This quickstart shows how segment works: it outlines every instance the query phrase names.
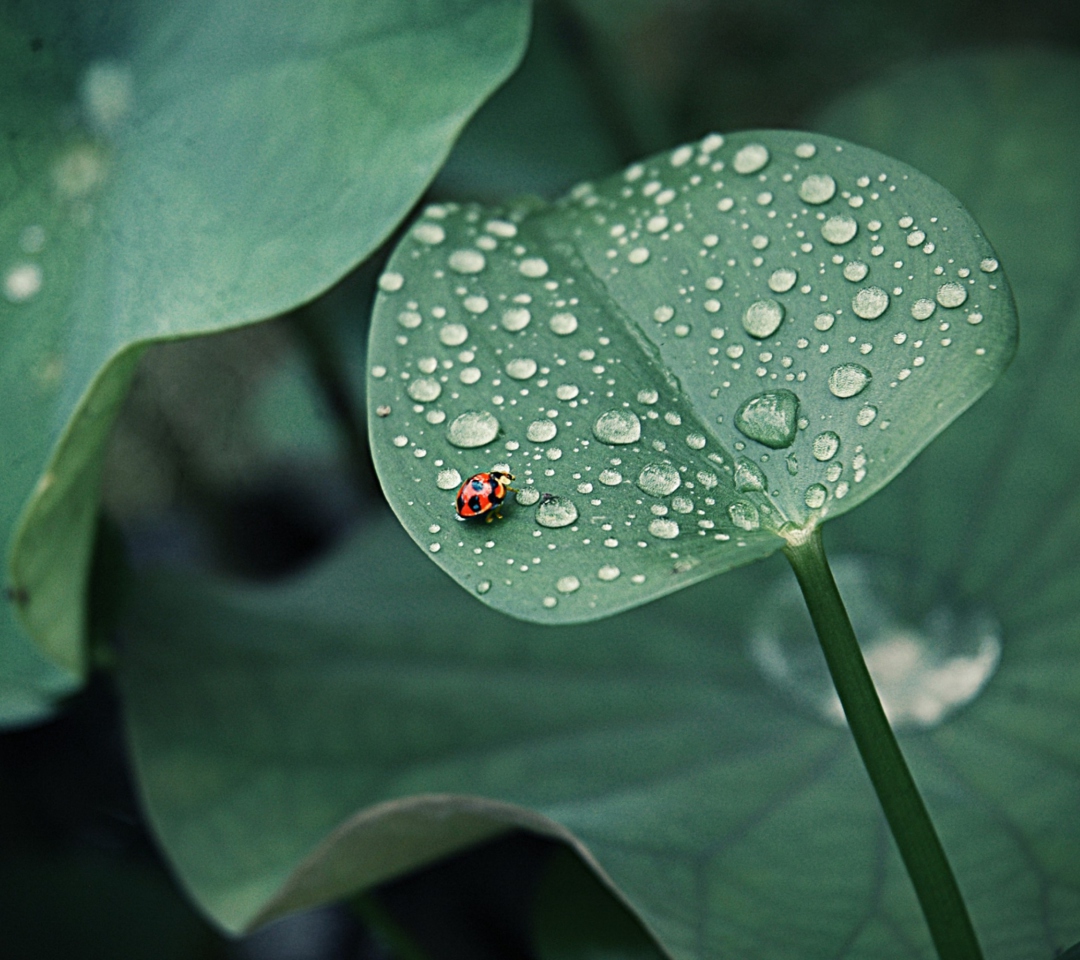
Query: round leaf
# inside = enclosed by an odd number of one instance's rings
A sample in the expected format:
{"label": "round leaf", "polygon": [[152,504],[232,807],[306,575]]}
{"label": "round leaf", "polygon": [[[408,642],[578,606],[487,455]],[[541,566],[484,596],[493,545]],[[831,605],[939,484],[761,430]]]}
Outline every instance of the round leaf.
{"label": "round leaf", "polygon": [[[441,567],[491,605],[515,616],[545,622],[576,622],[609,615],[772,552],[825,518],[842,514],[881,488],[996,379],[1015,351],[1016,317],[1007,283],[991,246],[954,196],[912,168],[872,151],[820,135],[761,131],[703,140],[629,167],[622,175],[579,187],[554,207],[531,202],[503,209],[431,206],[398,248],[381,279],[371,336],[369,396],[373,453],[385,492],[403,525]],[[516,489],[501,511],[459,524],[454,499],[463,480],[496,467],[516,475]]]}
{"label": "round leaf", "polygon": [[[318,294],[371,252],[391,231],[430,181],[469,115],[515,65],[523,50],[529,8],[523,0],[443,0],[416,7],[385,0],[345,4],[332,0],[249,3],[240,18],[229,4],[192,0],[164,5],[134,0],[99,6],[53,0],[31,4],[6,4],[0,16],[0,196],[0,233],[6,240],[0,267],[0,398],[5,412],[0,438],[5,455],[0,511],[5,531],[13,530],[9,576],[18,615],[49,656],[70,671],[80,671],[83,593],[104,443],[144,341],[210,332],[276,315]],[[29,660],[10,621],[0,637],[4,662]]]}

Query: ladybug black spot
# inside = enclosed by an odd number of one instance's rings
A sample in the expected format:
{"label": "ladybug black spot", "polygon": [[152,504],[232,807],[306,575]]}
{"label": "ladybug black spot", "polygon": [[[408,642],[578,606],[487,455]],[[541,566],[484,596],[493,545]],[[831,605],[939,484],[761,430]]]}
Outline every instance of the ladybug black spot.
{"label": "ladybug black spot", "polygon": [[468,504],[469,508],[473,514],[477,514],[481,512],[482,508],[482,503],[479,496],[474,496],[469,499]]}

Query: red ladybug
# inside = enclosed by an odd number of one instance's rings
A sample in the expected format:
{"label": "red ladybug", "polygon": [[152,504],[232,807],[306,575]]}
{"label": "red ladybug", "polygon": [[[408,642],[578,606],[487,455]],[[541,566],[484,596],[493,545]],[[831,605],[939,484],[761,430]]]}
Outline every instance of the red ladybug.
{"label": "red ladybug", "polygon": [[514,490],[508,483],[514,479],[513,475],[504,471],[494,470],[490,472],[476,474],[465,481],[457,493],[456,508],[458,516],[463,519],[486,515],[487,522],[501,515],[498,511],[509,492]]}

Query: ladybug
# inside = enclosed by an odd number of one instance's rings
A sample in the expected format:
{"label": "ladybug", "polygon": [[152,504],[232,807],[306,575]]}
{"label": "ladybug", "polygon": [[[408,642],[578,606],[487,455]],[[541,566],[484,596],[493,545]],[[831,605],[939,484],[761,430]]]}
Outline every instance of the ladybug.
{"label": "ladybug", "polygon": [[508,483],[515,478],[512,474],[498,469],[490,472],[480,473],[472,476],[464,482],[458,492],[456,500],[456,508],[459,518],[464,519],[486,515],[486,523],[501,515],[499,510],[508,493],[514,490]]}

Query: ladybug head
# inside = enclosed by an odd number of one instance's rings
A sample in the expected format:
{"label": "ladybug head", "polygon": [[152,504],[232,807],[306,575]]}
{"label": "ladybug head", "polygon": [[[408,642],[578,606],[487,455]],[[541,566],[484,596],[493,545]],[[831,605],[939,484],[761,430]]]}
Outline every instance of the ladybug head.
{"label": "ladybug head", "polygon": [[499,470],[495,470],[490,473],[490,478],[506,487],[514,478],[514,476],[508,472]]}

